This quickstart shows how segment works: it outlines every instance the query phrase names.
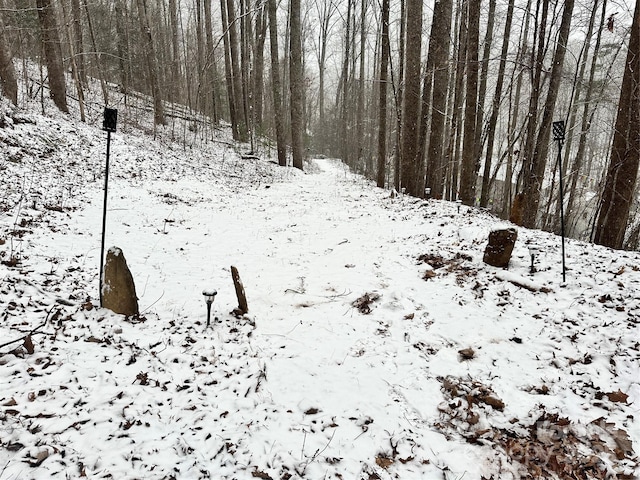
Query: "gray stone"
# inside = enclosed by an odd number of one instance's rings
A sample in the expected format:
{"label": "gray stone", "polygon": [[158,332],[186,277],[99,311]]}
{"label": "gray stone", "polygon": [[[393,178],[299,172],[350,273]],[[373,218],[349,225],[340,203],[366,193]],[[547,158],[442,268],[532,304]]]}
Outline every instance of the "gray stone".
{"label": "gray stone", "polygon": [[517,232],[515,228],[509,228],[507,229],[495,230],[489,233],[488,244],[484,253],[483,261],[490,265],[501,268],[505,268],[508,266],[515,243],[517,239]]}
{"label": "gray stone", "polygon": [[107,253],[104,272],[104,280],[102,288],[102,307],[109,309],[117,313],[130,316],[139,314],[138,301],[133,278],[121,249],[117,247],[111,247]]}

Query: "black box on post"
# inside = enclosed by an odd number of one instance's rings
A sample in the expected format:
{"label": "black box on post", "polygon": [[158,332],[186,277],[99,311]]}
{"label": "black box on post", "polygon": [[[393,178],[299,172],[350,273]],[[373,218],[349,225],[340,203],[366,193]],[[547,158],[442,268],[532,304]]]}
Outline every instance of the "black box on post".
{"label": "black box on post", "polygon": [[104,111],[103,130],[109,132],[116,132],[117,116],[117,109],[109,108],[105,108]]}

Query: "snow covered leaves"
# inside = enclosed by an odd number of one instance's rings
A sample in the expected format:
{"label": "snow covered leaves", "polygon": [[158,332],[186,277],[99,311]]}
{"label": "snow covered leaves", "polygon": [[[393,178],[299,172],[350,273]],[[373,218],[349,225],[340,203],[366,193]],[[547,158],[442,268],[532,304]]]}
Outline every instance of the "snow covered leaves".
{"label": "snow covered leaves", "polygon": [[352,306],[356,308],[360,313],[365,314],[369,314],[372,310],[371,305],[375,302],[380,299],[380,294],[373,292],[375,293],[366,293],[357,299],[353,303],[352,301]]}
{"label": "snow covered leaves", "polygon": [[[445,399],[438,407],[441,414],[440,420],[434,426],[446,436],[460,435],[469,443],[490,446],[496,457],[507,458],[507,464],[515,464],[520,478],[598,479],[612,478],[625,479],[635,478],[633,472],[638,463],[628,432],[601,417],[586,424],[578,424],[556,413],[550,413],[540,404],[525,418],[509,418],[503,414],[509,407],[486,385],[470,378],[439,377]],[[611,401],[626,401],[626,396],[619,391],[607,395]],[[494,463],[499,464],[505,461],[495,459]]]}

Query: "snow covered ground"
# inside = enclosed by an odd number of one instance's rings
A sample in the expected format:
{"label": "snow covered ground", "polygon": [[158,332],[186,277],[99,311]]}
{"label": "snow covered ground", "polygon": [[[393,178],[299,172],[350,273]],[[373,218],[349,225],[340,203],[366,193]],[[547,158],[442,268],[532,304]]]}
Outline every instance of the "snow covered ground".
{"label": "snow covered ground", "polygon": [[[400,479],[637,478],[640,435],[640,254],[567,241],[567,282],[562,282],[559,237],[521,228],[509,270],[496,269],[481,262],[489,231],[506,224],[479,210],[442,201],[395,197],[350,172],[336,159],[311,159],[305,171],[278,167],[266,153],[259,160],[241,159],[222,132],[215,141],[188,146],[161,130],[155,139],[129,127],[112,135],[106,244],[121,247],[135,279],[142,317],[129,319],[97,307],[106,133],[100,131],[100,111],[87,124],[31,114],[32,123],[17,123],[0,129],[0,344],[16,341],[0,348],[0,479],[94,478],[195,479]],[[230,313],[237,305],[229,266],[238,267],[248,297],[249,313],[239,319]],[[217,288],[212,327],[207,329],[203,289]],[[532,275],[528,245],[539,248]]]}

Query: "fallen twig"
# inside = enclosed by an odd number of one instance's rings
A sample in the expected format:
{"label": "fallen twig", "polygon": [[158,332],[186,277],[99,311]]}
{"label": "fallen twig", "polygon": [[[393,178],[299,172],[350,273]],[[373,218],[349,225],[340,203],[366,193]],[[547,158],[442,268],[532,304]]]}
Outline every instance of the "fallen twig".
{"label": "fallen twig", "polygon": [[[23,336],[2,344],[0,344],[0,349],[13,344],[20,342],[24,343],[33,335],[41,333],[45,333],[38,331],[42,328],[48,323],[51,315],[55,307],[52,307],[47,313],[47,315],[43,323],[39,325]],[[0,356],[6,354],[0,352]]]}

